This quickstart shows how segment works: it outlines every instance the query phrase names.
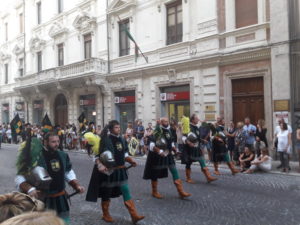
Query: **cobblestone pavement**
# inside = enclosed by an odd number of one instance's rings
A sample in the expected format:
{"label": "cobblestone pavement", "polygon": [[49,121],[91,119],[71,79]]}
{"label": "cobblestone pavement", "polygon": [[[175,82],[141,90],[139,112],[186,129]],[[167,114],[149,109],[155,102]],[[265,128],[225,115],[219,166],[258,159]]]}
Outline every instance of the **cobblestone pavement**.
{"label": "cobblestone pavement", "polygon": [[[188,184],[184,182],[184,188],[194,196],[186,200],[179,199],[175,188],[170,177],[159,181],[159,190],[164,197],[162,200],[155,199],[150,196],[150,182],[141,179],[145,160],[138,159],[139,166],[129,170],[129,182],[133,198],[134,198],[138,211],[147,217],[138,224],[153,225],[167,225],[171,224],[178,225],[192,224],[215,225],[295,225],[300,225],[299,200],[300,201],[300,177],[275,174],[255,174],[251,175],[241,174],[232,177],[227,169],[221,169],[223,175],[219,176],[219,180],[211,184],[207,184],[197,165],[193,167],[193,178],[197,184]],[[73,225],[94,225],[107,224],[101,220],[100,203],[89,203],[85,201],[85,195],[72,197],[71,215]],[[5,193],[14,190],[14,180],[15,170],[14,163],[17,150],[17,146],[10,146],[4,144],[0,150],[0,193]],[[70,153],[74,169],[83,185],[87,187],[91,173],[92,167],[92,160],[86,154]],[[129,215],[120,197],[112,200],[110,211],[116,222],[113,224],[131,224]],[[180,178],[184,178],[184,174],[183,165],[178,165]]]}

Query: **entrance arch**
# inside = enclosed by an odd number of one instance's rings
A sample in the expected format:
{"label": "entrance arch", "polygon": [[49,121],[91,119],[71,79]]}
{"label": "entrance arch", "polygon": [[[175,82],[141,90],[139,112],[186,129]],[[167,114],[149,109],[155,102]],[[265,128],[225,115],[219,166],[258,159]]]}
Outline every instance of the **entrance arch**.
{"label": "entrance arch", "polygon": [[68,123],[68,106],[66,97],[62,94],[58,94],[55,99],[54,104],[54,109],[55,121],[55,125],[66,126],[64,125]]}

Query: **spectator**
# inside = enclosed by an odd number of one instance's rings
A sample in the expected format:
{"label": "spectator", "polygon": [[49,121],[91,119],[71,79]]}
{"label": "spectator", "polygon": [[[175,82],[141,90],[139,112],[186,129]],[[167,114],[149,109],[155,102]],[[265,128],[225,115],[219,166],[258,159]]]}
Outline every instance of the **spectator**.
{"label": "spectator", "polygon": [[[98,125],[96,131],[96,133],[99,137],[100,135],[102,130],[101,125]],[[74,124],[74,126],[75,126],[75,125]]]}
{"label": "spectator", "polygon": [[259,157],[252,161],[251,166],[245,173],[249,174],[254,172],[255,171],[260,170],[265,172],[269,172],[271,170],[272,164],[272,159],[269,155],[268,149],[267,148],[263,148]]}
{"label": "spectator", "polygon": [[278,151],[280,155],[280,159],[282,167],[282,172],[287,172],[289,169],[289,155],[291,152],[291,134],[288,129],[288,127],[286,123],[281,123],[280,126],[281,130],[277,134],[278,142],[277,151]]}
{"label": "spectator", "polygon": [[258,137],[259,137],[260,141],[264,142],[265,146],[268,147],[268,143],[266,135],[267,131],[267,128],[265,126],[265,121],[263,119],[259,119],[257,124],[257,128],[255,136]]}
{"label": "spectator", "polygon": [[[278,119],[278,124],[275,129],[274,134],[274,146],[276,154],[275,153],[275,158],[277,161],[278,146],[277,147],[278,143],[278,140],[277,135],[281,130],[280,126],[282,124],[280,123],[285,123],[285,121],[282,117],[279,121]],[[289,133],[293,134],[292,133],[292,128],[289,124],[288,126],[287,124]],[[277,169],[283,168],[282,167],[281,163],[278,167],[277,165]]]}
{"label": "spectator", "polygon": [[257,157],[259,157],[261,153],[261,149],[265,148],[266,147],[267,147],[263,141],[261,141],[259,136],[256,136],[256,141],[254,143],[254,153],[255,153]]}
{"label": "spectator", "polygon": [[255,141],[256,127],[252,124],[251,123],[250,119],[251,118],[247,117],[245,119],[245,124],[243,128],[246,132],[246,146],[247,146],[253,150],[253,146]]}
{"label": "spectator", "polygon": [[243,172],[250,168],[252,160],[253,161],[255,157],[255,156],[252,151],[251,151],[249,147],[245,146],[244,152],[240,155],[239,160],[241,167],[241,172]]}
{"label": "spectator", "polygon": [[142,151],[144,144],[144,143],[143,139],[145,130],[141,120],[139,120],[137,128],[136,136],[139,142],[139,153],[142,155],[143,154]]}
{"label": "spectator", "polygon": [[27,213],[13,217],[1,224],[2,225],[64,225],[64,222],[59,218],[52,212],[29,212],[31,213]]}
{"label": "spectator", "polygon": [[7,143],[11,143],[12,139],[12,132],[10,126],[8,126],[8,127],[5,133],[6,133]]}
{"label": "spectator", "polygon": [[235,137],[236,129],[233,121],[230,121],[229,127],[227,129],[225,133],[227,137],[228,151],[229,149],[230,155],[231,160],[233,160],[233,154],[235,146]]}
{"label": "spectator", "polygon": [[145,132],[144,135],[144,150],[143,148],[144,154],[147,154],[148,150],[149,150],[150,142],[152,139],[153,132],[152,123],[148,123],[148,127],[147,127]]}
{"label": "spectator", "polygon": [[[296,142],[296,146],[298,153],[299,167],[300,167],[300,128],[297,129]],[[300,168],[299,170],[300,173]]]}
{"label": "spectator", "polygon": [[129,143],[133,135],[134,130],[133,132],[133,126],[132,122],[128,122],[127,127],[125,134],[125,138],[128,143]]}
{"label": "spectator", "polygon": [[176,132],[177,128],[177,122],[175,120],[171,120],[173,121],[170,121],[170,129],[174,143],[177,149],[178,146],[177,145],[177,136]]}
{"label": "spectator", "polygon": [[9,193],[1,195],[0,196],[0,223],[10,218],[21,214],[25,212],[40,211],[44,210],[44,203],[40,201],[30,197],[31,196],[18,192],[11,192],[13,193]]}
{"label": "spectator", "polygon": [[243,122],[238,122],[237,124],[237,128],[235,134],[235,141],[234,158],[234,162],[235,160],[238,165],[239,163],[239,157],[244,151],[246,143],[246,132],[243,128],[244,125]]}

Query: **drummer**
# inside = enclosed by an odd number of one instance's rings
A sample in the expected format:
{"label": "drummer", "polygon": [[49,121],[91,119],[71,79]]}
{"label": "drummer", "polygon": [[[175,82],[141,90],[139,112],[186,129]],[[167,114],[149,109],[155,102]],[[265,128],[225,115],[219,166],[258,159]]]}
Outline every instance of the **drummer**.
{"label": "drummer", "polygon": [[[130,163],[133,167],[137,166],[137,163],[129,156],[127,144],[124,138],[120,134],[120,125],[118,121],[112,120],[103,130],[100,136],[101,140],[99,153],[96,158],[86,198],[87,201],[96,202],[98,197],[102,199],[101,205],[103,214],[102,219],[107,222],[112,222],[114,221],[109,212],[110,198],[115,198],[121,195],[123,196],[124,203],[128,210],[131,216],[132,222],[135,223],[145,218],[142,216],[138,215],[133,200],[132,200],[128,184],[128,175],[125,166],[125,162]],[[108,156],[107,151],[110,151],[114,161],[113,166],[111,160],[109,163],[113,168],[113,172],[111,174],[107,172],[112,169],[107,167],[108,163],[100,160]]]}

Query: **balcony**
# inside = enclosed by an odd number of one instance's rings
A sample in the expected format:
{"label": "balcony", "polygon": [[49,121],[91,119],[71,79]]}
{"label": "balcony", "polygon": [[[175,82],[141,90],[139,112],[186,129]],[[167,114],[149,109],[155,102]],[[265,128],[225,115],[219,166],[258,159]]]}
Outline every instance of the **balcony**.
{"label": "balcony", "polygon": [[27,75],[23,77],[16,78],[17,86],[16,84],[16,89],[19,90],[30,88],[34,86],[38,86],[47,85],[53,83],[62,82],[66,82],[87,77],[92,75],[97,76],[105,75],[107,70],[107,66],[105,61],[100,59],[95,58],[91,58],[83,61],[62,66],[43,70],[41,72]]}

